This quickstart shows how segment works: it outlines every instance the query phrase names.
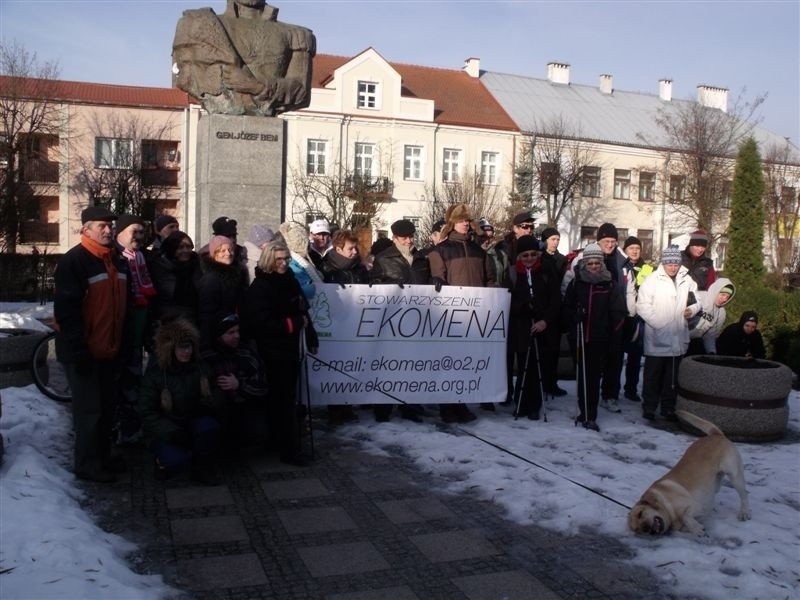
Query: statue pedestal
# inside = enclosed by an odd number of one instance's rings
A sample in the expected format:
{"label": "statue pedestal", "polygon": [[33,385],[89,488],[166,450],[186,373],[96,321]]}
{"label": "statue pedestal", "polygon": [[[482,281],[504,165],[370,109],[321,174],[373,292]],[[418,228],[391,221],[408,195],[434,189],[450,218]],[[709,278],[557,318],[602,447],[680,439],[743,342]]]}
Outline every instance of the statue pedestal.
{"label": "statue pedestal", "polygon": [[264,224],[276,231],[284,219],[285,175],[285,122],[277,118],[254,116],[237,116],[217,114],[203,114],[198,123],[198,139],[195,216],[200,239],[195,241],[198,247],[206,243],[212,235],[212,222],[223,215],[238,221],[238,243],[246,241],[251,225]]}

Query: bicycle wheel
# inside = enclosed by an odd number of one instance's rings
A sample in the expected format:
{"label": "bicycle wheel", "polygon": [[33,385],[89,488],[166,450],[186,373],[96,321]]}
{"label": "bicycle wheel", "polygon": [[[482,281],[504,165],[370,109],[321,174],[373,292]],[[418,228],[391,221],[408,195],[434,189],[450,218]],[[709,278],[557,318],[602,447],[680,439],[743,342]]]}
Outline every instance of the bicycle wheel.
{"label": "bicycle wheel", "polygon": [[55,333],[51,333],[42,339],[35,348],[31,360],[31,373],[35,384],[39,390],[53,400],[64,402],[71,402],[71,391],[64,366],[56,360],[55,343]]}

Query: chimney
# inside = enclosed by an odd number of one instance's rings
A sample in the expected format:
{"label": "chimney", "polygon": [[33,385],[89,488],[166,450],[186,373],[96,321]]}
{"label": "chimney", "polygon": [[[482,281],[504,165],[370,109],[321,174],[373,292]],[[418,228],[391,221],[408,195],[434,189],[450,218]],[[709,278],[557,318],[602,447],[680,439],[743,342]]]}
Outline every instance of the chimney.
{"label": "chimney", "polygon": [[570,81],[570,65],[565,63],[550,62],[547,66],[548,67],[547,76],[548,80],[552,83],[565,84],[569,85]]}
{"label": "chimney", "polygon": [[698,103],[703,106],[711,108],[716,108],[727,114],[728,93],[729,89],[705,85],[697,85],[698,95]]}
{"label": "chimney", "polygon": [[465,60],[464,63],[463,69],[470,77],[475,78],[479,78],[480,74],[480,59],[478,58],[470,57]]}
{"label": "chimney", "polygon": [[601,93],[606,94],[613,94],[613,76],[609,74],[601,74],[599,80],[599,89]]}
{"label": "chimney", "polygon": [[672,98],[672,83],[673,83],[671,79],[664,78],[659,80],[659,96],[661,100],[669,102]]}

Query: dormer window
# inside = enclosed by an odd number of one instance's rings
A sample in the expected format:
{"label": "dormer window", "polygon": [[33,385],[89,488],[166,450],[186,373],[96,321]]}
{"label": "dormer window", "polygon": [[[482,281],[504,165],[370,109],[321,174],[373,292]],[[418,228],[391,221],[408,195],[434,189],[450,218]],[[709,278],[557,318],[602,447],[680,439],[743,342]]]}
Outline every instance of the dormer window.
{"label": "dormer window", "polygon": [[358,89],[357,104],[358,108],[373,109],[379,109],[379,84],[375,82],[359,81],[358,84]]}

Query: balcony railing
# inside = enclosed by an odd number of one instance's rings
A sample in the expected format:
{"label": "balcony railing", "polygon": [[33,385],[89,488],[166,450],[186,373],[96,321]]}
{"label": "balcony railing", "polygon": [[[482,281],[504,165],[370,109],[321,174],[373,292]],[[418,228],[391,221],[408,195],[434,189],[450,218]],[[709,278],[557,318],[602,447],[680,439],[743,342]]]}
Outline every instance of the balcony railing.
{"label": "balcony railing", "polygon": [[146,170],[142,171],[142,183],[146,186],[155,186],[178,187],[179,174],[179,170],[159,169],[155,169],[151,170]]}
{"label": "balcony railing", "polygon": [[345,195],[351,198],[358,198],[369,199],[379,201],[387,201],[391,199],[393,190],[393,185],[388,177],[370,177],[358,175],[351,175],[346,178],[345,185]]}
{"label": "balcony railing", "polygon": [[45,223],[37,221],[25,221],[20,224],[20,243],[25,244],[35,244],[50,243],[57,244],[59,241],[59,223]]}
{"label": "balcony railing", "polygon": [[30,159],[24,162],[23,171],[24,181],[28,183],[58,183],[59,179],[59,162],[47,161],[39,159]]}

